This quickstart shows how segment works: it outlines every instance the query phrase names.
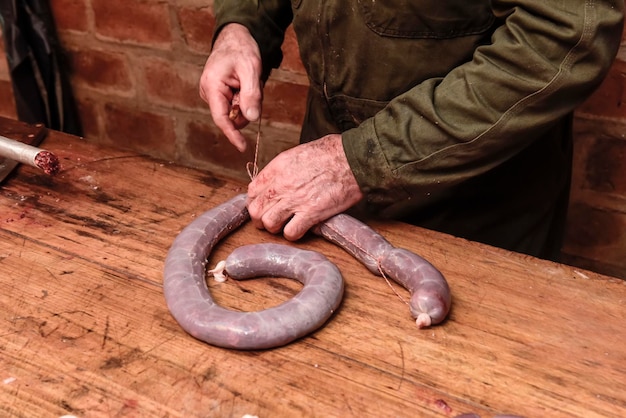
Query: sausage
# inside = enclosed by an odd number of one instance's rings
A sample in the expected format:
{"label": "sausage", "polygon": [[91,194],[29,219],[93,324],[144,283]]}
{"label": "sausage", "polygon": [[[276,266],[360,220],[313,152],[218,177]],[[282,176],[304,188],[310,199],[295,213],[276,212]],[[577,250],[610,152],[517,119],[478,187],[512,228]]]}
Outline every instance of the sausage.
{"label": "sausage", "polygon": [[322,254],[279,244],[256,244],[239,247],[226,258],[225,269],[229,277],[239,280],[262,276],[286,277],[298,280],[304,285],[301,291],[291,299],[276,307],[270,308],[256,313],[260,321],[259,328],[263,326],[268,336],[262,339],[268,347],[286,344],[319,328],[329,319],[339,306],[343,298],[344,286],[343,278],[338,268]]}
{"label": "sausage", "polygon": [[258,244],[238,248],[226,259],[225,266],[230,278],[243,279],[260,276],[278,276],[296,279],[304,285],[302,290],[293,298],[277,306],[258,312],[237,312],[223,308],[215,303],[206,284],[206,259],[217,242],[249,218],[245,207],[246,195],[241,195],[199,216],[177,236],[169,251],[165,262],[163,287],[168,308],[181,327],[191,335],[210,344],[227,348],[248,349],[263,349],[284,345],[313,331],[325,323],[340,304],[343,294],[343,279],[337,267],[324,256],[318,253],[276,244]]}
{"label": "sausage", "polygon": [[447,317],[451,304],[451,293],[447,282],[442,274],[429,262],[423,258],[405,249],[395,247],[379,234],[360,221],[345,214],[339,214],[329,219],[318,226],[314,232],[341,247],[360,261],[375,275],[389,277],[407,289],[411,294],[409,306],[412,315],[416,320],[416,324],[420,328],[440,323]]}
{"label": "sausage", "polygon": [[[246,195],[242,194],[204,213],[185,228],[175,239],[165,260],[163,288],[168,309],[184,330],[196,338],[221,347],[243,349],[263,349],[284,345],[321,327],[338,307],[343,295],[343,280],[339,271],[327,258],[318,253],[276,244],[260,244],[241,247],[233,252],[226,260],[225,269],[230,278],[243,279],[260,276],[278,276],[292,278],[303,282],[303,289],[292,299],[278,306],[258,312],[234,312],[218,306],[212,298],[205,281],[207,259],[216,243],[247,220]],[[386,239],[363,223],[345,214],[339,214],[317,226],[315,232],[344,249],[360,261],[374,274],[389,276],[411,292],[410,310],[420,328],[444,321],[449,310],[451,301],[448,285],[441,273],[427,261],[409,251],[392,246]]]}
{"label": "sausage", "polygon": [[168,287],[167,301],[174,300],[170,307],[171,312],[186,331],[196,338],[210,344],[227,348],[246,349],[266,349],[284,345],[312,332],[322,326],[339,306],[343,295],[343,279],[337,267],[321,254],[279,244],[255,244],[241,247],[232,252],[225,261],[225,267],[229,277],[239,280],[262,276],[277,276],[298,279],[303,285],[302,290],[293,298],[277,306],[257,312],[238,312],[219,307],[212,299],[206,285],[202,286],[203,297],[184,301],[181,305],[177,303],[181,295],[176,294],[176,289],[185,286],[183,275],[179,276],[181,282]]}

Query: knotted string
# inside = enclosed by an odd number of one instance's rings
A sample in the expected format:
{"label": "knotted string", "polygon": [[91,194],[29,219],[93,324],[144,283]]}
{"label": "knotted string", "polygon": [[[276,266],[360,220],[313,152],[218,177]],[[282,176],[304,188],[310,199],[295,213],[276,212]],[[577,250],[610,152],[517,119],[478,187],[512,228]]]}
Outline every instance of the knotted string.
{"label": "knotted string", "polygon": [[[259,168],[258,167],[258,156],[261,132],[262,106],[259,114],[254,156],[254,161],[246,163],[246,169],[251,181],[258,175]],[[240,102],[239,91],[236,91],[233,96],[231,104],[231,109],[229,113],[229,118],[232,122],[236,120],[240,113]]]}
{"label": "knotted string", "polygon": [[257,133],[256,138],[255,145],[254,162],[247,162],[246,167],[247,173],[252,181],[258,174],[259,169],[258,166],[258,156],[260,143],[261,133],[261,114],[259,114]]}

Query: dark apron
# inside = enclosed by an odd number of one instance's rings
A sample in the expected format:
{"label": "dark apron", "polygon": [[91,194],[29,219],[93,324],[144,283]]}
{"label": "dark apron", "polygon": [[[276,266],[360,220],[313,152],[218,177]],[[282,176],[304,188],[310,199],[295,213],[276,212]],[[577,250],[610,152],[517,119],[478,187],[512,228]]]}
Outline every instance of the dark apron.
{"label": "dark apron", "polygon": [[70,86],[60,58],[59,47],[48,2],[44,0],[1,0],[0,5],[0,14],[6,53],[10,71],[18,118],[23,121],[31,124],[42,123],[49,128],[77,135],[82,133]]}

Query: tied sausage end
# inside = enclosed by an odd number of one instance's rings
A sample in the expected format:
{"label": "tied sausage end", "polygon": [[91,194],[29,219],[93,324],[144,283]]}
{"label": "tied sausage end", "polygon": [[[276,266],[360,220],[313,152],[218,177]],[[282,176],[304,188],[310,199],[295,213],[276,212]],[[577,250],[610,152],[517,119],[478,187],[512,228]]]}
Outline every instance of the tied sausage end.
{"label": "tied sausage end", "polygon": [[416,320],[416,324],[419,329],[424,328],[431,326],[432,322],[432,320],[429,314],[425,313],[421,313],[417,315]]}

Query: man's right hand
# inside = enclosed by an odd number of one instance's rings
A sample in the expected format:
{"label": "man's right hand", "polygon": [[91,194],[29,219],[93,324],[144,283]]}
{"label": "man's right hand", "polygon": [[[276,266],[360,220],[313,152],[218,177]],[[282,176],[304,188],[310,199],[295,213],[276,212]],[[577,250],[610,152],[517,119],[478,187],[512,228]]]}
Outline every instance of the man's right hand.
{"label": "man's right hand", "polygon": [[[242,152],[246,149],[246,141],[240,130],[250,122],[259,120],[262,98],[262,87],[261,83],[262,65],[260,51],[256,42],[247,29],[243,25],[233,23],[224,26],[216,39],[212,50],[206,62],[200,81],[200,95],[204,101],[208,103],[214,122],[237,149]],[[240,110],[239,115],[233,120],[229,119],[233,94],[239,90]]]}

